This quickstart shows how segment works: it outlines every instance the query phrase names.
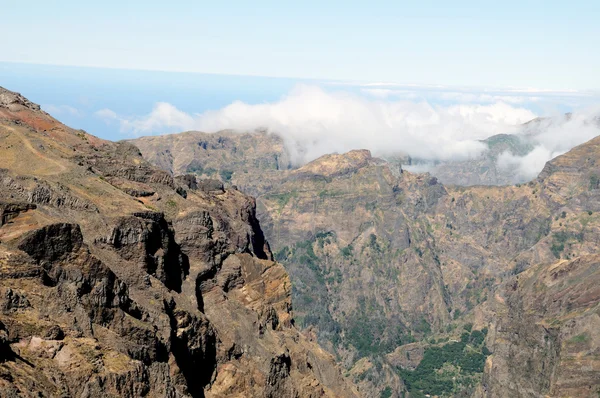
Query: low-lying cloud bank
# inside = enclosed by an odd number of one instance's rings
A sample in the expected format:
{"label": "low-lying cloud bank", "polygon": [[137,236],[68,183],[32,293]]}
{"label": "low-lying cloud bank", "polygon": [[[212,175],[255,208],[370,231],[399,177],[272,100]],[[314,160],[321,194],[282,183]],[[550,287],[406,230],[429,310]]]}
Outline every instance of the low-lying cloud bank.
{"label": "low-lying cloud bank", "polygon": [[567,116],[559,115],[528,124],[518,132],[526,141],[533,145],[533,149],[524,156],[517,156],[507,151],[499,156],[497,162],[499,169],[513,170],[515,175],[515,182],[527,181],[536,177],[543,168],[547,161],[568,151],[574,147],[600,135],[600,107],[592,107]]}
{"label": "low-lying cloud bank", "polygon": [[499,166],[517,168],[521,177],[528,178],[537,174],[547,160],[599,134],[597,127],[588,122],[594,110],[575,115],[568,121],[561,116],[536,123],[524,129],[521,125],[537,117],[532,111],[503,101],[483,105],[470,103],[447,105],[435,105],[421,100],[391,99],[386,96],[363,96],[343,91],[326,91],[317,86],[299,85],[278,102],[259,104],[233,103],[221,109],[197,114],[188,114],[167,103],[157,103],[151,113],[139,117],[125,118],[108,109],[99,110],[96,115],[108,122],[118,123],[122,132],[134,136],[191,130],[214,132],[225,129],[250,131],[260,128],[283,136],[294,163],[301,164],[327,153],[346,151],[364,147],[381,156],[402,152],[416,158],[441,161],[470,159],[484,154],[488,147],[479,141],[500,133],[522,134],[534,144],[534,150],[522,158],[507,152],[498,159]]}

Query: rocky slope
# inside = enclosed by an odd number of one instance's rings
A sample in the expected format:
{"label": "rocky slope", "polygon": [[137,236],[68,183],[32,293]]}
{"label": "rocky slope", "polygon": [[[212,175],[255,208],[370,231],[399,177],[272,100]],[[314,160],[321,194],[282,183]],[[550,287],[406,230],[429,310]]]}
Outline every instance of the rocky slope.
{"label": "rocky slope", "polygon": [[271,190],[281,171],[292,168],[291,160],[284,146],[283,140],[277,135],[258,131],[250,133],[241,134],[231,131],[223,131],[213,134],[192,131],[179,134],[143,137],[131,141],[135,146],[139,147],[145,159],[164,170],[168,171],[174,175],[180,175],[191,173],[202,178],[218,179],[225,183],[236,185],[244,192],[254,195]]}
{"label": "rocky slope", "polygon": [[[584,396],[596,397],[600,392],[600,364],[598,360],[600,341],[597,331],[600,320],[599,260],[597,250],[600,239],[600,227],[598,213],[600,209],[600,192],[597,182],[600,171],[600,136],[549,162],[536,182],[540,195],[559,206],[552,224],[552,230],[546,240],[520,256],[518,263],[525,265],[526,270],[502,284],[490,305],[496,315],[493,322],[494,333],[490,341],[495,353],[487,362],[484,381],[478,393],[482,396],[494,397],[527,396],[555,396],[559,397]],[[539,257],[542,243],[549,247],[553,257]]]}
{"label": "rocky slope", "polygon": [[59,396],[240,397],[253,396],[278,397],[357,396],[354,388],[338,371],[330,354],[295,329],[291,308],[291,282],[284,268],[274,260],[256,217],[254,199],[234,189],[225,189],[220,182],[199,180],[191,176],[177,178],[148,164],[132,144],[108,142],[64,126],[18,94],[0,88],[0,396]]}
{"label": "rocky slope", "polygon": [[[599,196],[599,142],[597,138],[550,162],[536,181],[517,186],[446,187],[430,175],[405,172],[396,164],[374,158],[366,151],[355,151],[342,155],[327,155],[295,170],[254,168],[253,173],[233,172],[230,181],[257,194],[258,216],[278,260],[284,263],[292,279],[293,294],[298,324],[313,335],[346,367],[348,375],[361,386],[363,396],[388,396],[409,390],[413,397],[427,392],[434,395],[537,396],[595,396],[599,378],[595,357],[598,347],[594,330],[598,304],[593,282],[597,276],[594,257],[600,237]],[[501,152],[516,145],[509,137],[496,137],[493,146]],[[150,150],[140,142],[143,153]],[[157,138],[168,142],[170,137]]]}

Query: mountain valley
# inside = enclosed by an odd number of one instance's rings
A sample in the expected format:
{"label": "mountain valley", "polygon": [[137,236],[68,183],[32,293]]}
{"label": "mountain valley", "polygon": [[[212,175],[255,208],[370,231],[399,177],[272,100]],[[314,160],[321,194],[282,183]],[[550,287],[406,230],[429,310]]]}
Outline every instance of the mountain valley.
{"label": "mountain valley", "polygon": [[[211,134],[191,132],[114,143],[67,127],[17,93],[0,90],[0,396],[301,397],[407,397],[438,396],[481,397],[596,396],[600,391],[600,298],[598,245],[600,240],[600,136],[550,161],[535,180],[514,185],[447,185],[431,174],[408,172],[398,161],[380,159],[363,149],[323,156],[301,166],[292,164],[282,138],[265,132],[243,133],[228,131]],[[492,137],[499,150],[514,144],[511,137]]]}

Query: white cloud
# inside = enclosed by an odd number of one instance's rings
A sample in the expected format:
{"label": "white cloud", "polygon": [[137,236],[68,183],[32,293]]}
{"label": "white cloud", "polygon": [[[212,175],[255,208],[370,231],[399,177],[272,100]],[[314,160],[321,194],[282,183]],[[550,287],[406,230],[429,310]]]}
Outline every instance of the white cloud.
{"label": "white cloud", "polygon": [[504,171],[510,171],[514,178],[514,182],[523,182],[531,180],[535,178],[543,168],[547,161],[563,153],[561,152],[553,152],[542,145],[538,145],[530,152],[523,156],[517,156],[507,151],[503,152],[498,158],[497,163],[499,168]]}
{"label": "white cloud", "polygon": [[582,110],[568,117],[558,115],[528,124],[518,132],[525,139],[534,145],[534,150],[523,156],[517,156],[509,152],[504,152],[498,157],[497,164],[500,169],[513,171],[515,178],[515,182],[527,181],[536,177],[543,168],[547,161],[566,152],[572,148],[600,135],[600,126],[598,122],[600,113],[600,107],[595,107]]}
{"label": "white cloud", "polygon": [[94,113],[95,116],[100,118],[106,122],[108,122],[119,119],[116,113],[110,109],[106,108],[99,110]]}
{"label": "white cloud", "polygon": [[326,153],[347,151],[358,148],[367,148],[380,155],[396,152],[408,153],[412,156],[427,159],[463,159],[479,155],[487,147],[478,141],[495,134],[515,131],[517,126],[536,117],[531,111],[500,102],[487,105],[471,105],[467,104],[448,106],[432,105],[424,101],[418,102],[404,100],[392,101],[365,98],[346,92],[327,92],[315,86],[299,85],[278,102],[253,105],[240,102],[235,102],[219,110],[192,115],[183,112],[169,104],[160,103],[147,115],[131,119],[121,119],[121,130],[134,135],[163,133],[194,129],[213,133],[226,128],[243,131],[265,128],[283,137],[294,160],[298,163],[309,161]]}
{"label": "white cloud", "polygon": [[151,113],[145,116],[128,119],[121,119],[121,132],[130,132],[136,135],[152,132],[162,131],[166,130],[170,131],[172,130],[177,131],[193,129],[196,124],[194,117],[178,109],[169,103],[159,102],[154,107]]}
{"label": "white cloud", "polygon": [[47,104],[42,106],[42,109],[48,113],[55,116],[62,116],[66,115],[75,116],[79,117],[82,116],[81,112],[77,109],[71,106],[67,105],[59,105]]}

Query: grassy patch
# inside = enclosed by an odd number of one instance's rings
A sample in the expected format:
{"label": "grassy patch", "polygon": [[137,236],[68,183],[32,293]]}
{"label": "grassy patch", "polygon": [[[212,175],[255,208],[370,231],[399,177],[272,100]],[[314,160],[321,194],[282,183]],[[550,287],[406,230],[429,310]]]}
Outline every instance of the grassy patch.
{"label": "grassy patch", "polygon": [[553,237],[553,242],[551,246],[551,250],[556,258],[561,258],[561,254],[565,248],[565,244],[572,241],[582,242],[584,237],[582,232],[578,233],[573,233],[564,231],[560,231],[553,234],[552,239]]}
{"label": "grassy patch", "polygon": [[433,346],[426,349],[422,360],[415,370],[399,369],[400,374],[412,396],[421,396],[425,394],[441,396],[451,396],[456,392],[473,385],[476,379],[480,378],[484,368],[486,358],[490,353],[483,344],[488,329],[467,333],[463,333],[459,342],[453,342],[440,346]]}
{"label": "grassy patch", "polygon": [[592,174],[589,179],[589,189],[591,190],[598,189],[600,186],[600,179],[597,174]]}
{"label": "grassy patch", "polygon": [[225,182],[230,182],[232,178],[234,172],[230,170],[222,169],[221,169],[219,173],[221,177],[221,179]]}
{"label": "grassy patch", "polygon": [[274,194],[272,197],[277,203],[280,212],[286,205],[287,205],[291,198],[298,196],[296,191],[289,191],[291,192],[287,192],[278,194]]}
{"label": "grassy patch", "polygon": [[584,343],[588,341],[589,339],[589,335],[588,337],[587,333],[583,333],[573,337],[568,340],[568,343],[573,344]]}

